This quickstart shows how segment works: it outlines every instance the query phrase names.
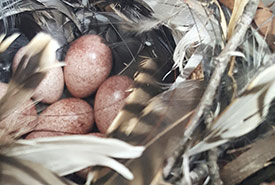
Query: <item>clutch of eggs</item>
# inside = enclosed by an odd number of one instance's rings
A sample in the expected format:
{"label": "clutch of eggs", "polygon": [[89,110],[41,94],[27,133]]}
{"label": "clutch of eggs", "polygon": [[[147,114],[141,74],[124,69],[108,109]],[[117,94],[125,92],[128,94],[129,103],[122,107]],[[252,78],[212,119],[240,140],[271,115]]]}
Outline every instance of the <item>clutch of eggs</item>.
{"label": "clutch of eggs", "polygon": [[[31,139],[39,137],[46,137],[67,135],[74,134],[87,134],[91,132],[95,121],[98,129],[102,134],[106,133],[107,129],[124,104],[124,100],[129,94],[128,90],[133,83],[132,79],[126,76],[117,76],[108,77],[112,68],[112,56],[111,49],[106,45],[101,37],[96,35],[84,35],[72,42],[68,50],[65,58],[64,77],[62,67],[49,71],[46,77],[35,91],[34,100],[41,99],[43,103],[48,103],[50,104],[38,117],[37,125],[31,133],[25,139]],[[94,103],[95,110],[85,101],[80,99],[96,93]],[[59,100],[63,92],[64,82],[67,88],[73,97]],[[17,54],[14,59],[14,70],[24,53],[24,47]]]}

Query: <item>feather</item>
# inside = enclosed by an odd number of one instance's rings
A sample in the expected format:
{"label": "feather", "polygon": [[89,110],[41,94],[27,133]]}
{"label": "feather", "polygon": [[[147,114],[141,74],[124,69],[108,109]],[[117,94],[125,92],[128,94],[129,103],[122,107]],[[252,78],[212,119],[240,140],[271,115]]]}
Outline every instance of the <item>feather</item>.
{"label": "feather", "polygon": [[[65,5],[62,1],[58,0],[27,0],[23,1],[18,1],[14,2],[13,6],[4,6],[3,11],[0,15],[0,19],[4,19],[4,18],[20,14],[20,13],[29,12],[34,12],[43,10],[47,10],[49,11],[51,10],[60,13],[73,22],[77,29],[80,31],[82,30],[80,22],[69,6]],[[55,21],[59,21],[57,18]],[[54,35],[55,34],[51,35],[54,36]]]}
{"label": "feather", "polygon": [[79,21],[75,15],[72,11],[69,6],[64,6],[66,5],[62,2],[64,1],[56,0],[35,0],[38,2],[42,4],[48,9],[53,9],[65,15],[75,24],[79,31],[80,30],[81,32],[81,25]]}
{"label": "feather", "polygon": [[126,159],[124,158],[135,158],[140,157],[144,149],[143,147],[134,147],[126,143],[116,139],[111,139],[101,138],[94,136],[63,136],[61,137],[42,138],[31,140],[18,140],[11,148],[3,149],[2,153],[10,157],[14,157],[39,163],[57,174],[62,176],[76,172],[89,166],[96,166],[96,165],[109,167],[115,170],[128,179],[133,179],[133,176],[130,171],[121,164],[110,157]]}
{"label": "feather", "polygon": [[[148,58],[150,59],[145,59],[142,63],[140,72],[137,74],[134,80],[135,82],[134,88],[129,96],[126,98],[124,107],[118,114],[108,129],[108,133],[111,133],[115,131],[119,127],[123,130],[129,134],[132,130],[127,127],[134,127],[134,126],[130,120],[133,119],[133,121],[136,117],[142,110],[145,106],[148,101],[160,90],[157,89],[159,89],[156,82],[154,78],[150,72],[152,72],[157,69],[158,65],[157,64],[158,61]],[[150,89],[149,91],[146,89]]]}
{"label": "feather", "polygon": [[140,18],[141,19],[151,18],[152,14],[152,9],[142,0],[105,0],[104,4],[110,5],[113,10],[120,15],[123,19],[128,21],[129,22],[139,22]]}
{"label": "feather", "polygon": [[[165,159],[172,155],[173,151],[179,146],[180,140],[184,132],[187,123],[203,92],[205,87],[202,81],[186,81],[179,83],[175,88],[166,91],[153,98],[142,112],[142,116],[137,121],[139,122],[130,135],[117,131],[115,137],[126,141],[135,145],[145,145],[145,150],[143,154],[140,158],[126,161],[124,164],[132,171],[135,177],[132,181],[126,181],[115,174],[109,178],[107,182],[104,182],[105,185],[114,184],[128,185],[137,184],[150,184],[154,177],[163,166]],[[99,180],[97,184],[104,183]]]}
{"label": "feather", "polygon": [[[177,45],[173,57],[175,63],[173,69],[179,68],[182,76],[189,76],[198,66],[201,62],[201,54],[195,53],[193,59],[189,61],[185,59],[187,56],[186,54],[188,49],[195,49],[200,46],[207,47],[214,49],[217,45],[223,47],[223,41],[227,33],[226,30],[227,26],[226,25],[225,17],[219,4],[217,1],[214,2],[218,9],[221,15],[218,21],[211,13],[212,9],[206,7],[200,2],[193,0],[182,1],[176,0],[169,1],[165,0],[143,0],[143,3],[138,3],[142,8],[137,10],[131,9],[132,14],[138,14],[139,10],[148,6],[150,7],[152,16],[143,16],[136,20],[131,19],[125,12],[115,8],[116,13],[125,20],[127,26],[129,31],[139,34],[150,31],[155,28],[158,28],[162,25],[167,26],[170,30]],[[188,69],[184,69],[185,63],[189,63]],[[119,2],[119,6],[123,6]],[[220,27],[220,21],[222,24]]]}
{"label": "feather", "polygon": [[[189,49],[195,49],[201,46],[213,48],[217,45],[223,46],[223,33],[216,19],[208,12],[210,11],[199,2],[191,0],[185,1],[175,1],[167,3],[167,1],[163,0],[156,1],[158,2],[152,1],[147,3],[152,6],[154,13],[153,15],[165,25],[171,29],[175,40],[177,45],[175,49],[173,57],[174,63],[173,69],[178,68],[183,76],[189,76],[194,69],[198,67],[201,62],[198,52],[193,54],[194,55],[193,60],[189,61],[185,59],[187,56],[186,54]],[[186,62],[189,68],[185,69],[185,64]],[[198,60],[194,60],[195,57]],[[202,49],[198,49],[199,51]]]}
{"label": "feather", "polygon": [[4,40],[5,35],[1,35],[0,38],[0,53],[4,52],[12,43],[13,42],[21,35],[17,33],[14,33],[14,34],[5,39]]}
{"label": "feather", "polygon": [[0,158],[1,175],[0,182],[1,184],[10,185],[28,185],[32,184],[39,185],[48,185],[52,184],[59,185],[76,185],[76,184],[68,180],[59,177],[55,174],[54,174],[47,169],[40,165],[32,162],[31,161],[23,160],[13,157],[9,157],[1,155]]}
{"label": "feather", "polygon": [[9,86],[7,92],[4,96],[0,101],[0,114],[2,118],[8,113],[12,112],[18,107],[15,105],[20,105],[31,97],[34,91],[37,86],[42,80],[46,73],[48,69],[59,66],[64,64],[55,63],[56,58],[55,57],[55,52],[59,46],[49,35],[43,33],[39,33],[26,47],[26,53],[19,65],[17,69],[14,73],[10,81]]}
{"label": "feather", "polygon": [[[44,78],[48,70],[51,68],[63,65],[62,63],[56,63],[55,52],[59,46],[57,42],[48,35],[44,33],[40,33],[35,37],[31,41],[26,47],[26,53],[20,62],[9,83],[7,91],[0,101],[0,120],[5,119],[10,116],[16,116],[17,112],[21,111],[25,108],[32,105],[25,104],[32,96],[36,88]],[[3,138],[14,131],[15,131],[12,125],[6,128],[2,128],[3,136],[1,134],[1,138]],[[17,137],[21,134],[26,132],[17,131],[19,132],[15,132],[13,137]],[[27,128],[21,128],[23,130]]]}
{"label": "feather", "polygon": [[256,128],[263,120],[267,114],[269,106],[274,97],[275,91],[275,75],[274,73],[275,67],[274,63],[273,65],[260,72],[250,83],[246,90],[227,107],[220,115],[211,126],[207,134],[203,140],[185,152],[190,156],[210,149],[218,146],[227,142],[231,139],[242,136],[248,133]]}
{"label": "feather", "polygon": [[[116,130],[120,130],[129,134],[132,130],[131,128],[135,127],[136,122],[133,122],[147,104],[150,99],[162,91],[161,86],[162,79],[169,69],[169,60],[171,56],[171,50],[170,45],[171,41],[163,40],[168,37],[165,33],[161,32],[153,31],[148,33],[147,45],[150,45],[146,47],[141,51],[139,59],[142,59],[138,70],[134,77],[134,83],[131,94],[126,98],[124,107],[122,109],[118,114],[108,129],[108,133],[111,134]],[[132,119],[133,121],[128,121]]]}

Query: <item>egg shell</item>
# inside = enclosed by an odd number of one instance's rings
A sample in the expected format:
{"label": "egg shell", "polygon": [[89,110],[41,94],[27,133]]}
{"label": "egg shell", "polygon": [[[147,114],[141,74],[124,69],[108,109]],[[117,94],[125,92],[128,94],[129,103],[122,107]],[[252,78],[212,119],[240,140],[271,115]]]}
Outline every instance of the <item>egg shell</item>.
{"label": "egg shell", "polygon": [[[39,85],[36,90],[33,96],[34,99],[42,102],[50,104],[56,102],[61,96],[63,92],[64,86],[64,78],[63,71],[61,67],[57,67],[50,69],[45,77]],[[25,47],[21,47],[23,48],[19,49],[14,58],[12,68],[13,72],[15,71],[20,61],[25,53]]]}
{"label": "egg shell", "polygon": [[[24,128],[24,130],[21,129],[20,131],[23,134],[30,131],[36,126],[37,122],[37,113],[36,109],[32,100],[29,100],[20,107],[18,107],[18,109],[16,112],[16,114],[12,114],[12,115],[7,117],[7,118],[0,122],[0,127],[7,127],[12,128],[13,132],[15,130],[19,130],[20,128]],[[8,84],[0,82],[0,99],[4,96],[8,89]]]}
{"label": "egg shell", "polygon": [[94,121],[93,110],[89,104],[83,100],[76,98],[66,98],[68,99],[63,99],[56,102],[45,109],[39,116],[38,124],[35,130],[38,131],[54,131],[61,132],[69,134],[84,134],[89,132],[93,126]]}
{"label": "egg shell", "polygon": [[128,91],[130,87],[133,83],[132,79],[126,76],[113,76],[109,78],[99,87],[99,88],[96,94],[94,106],[96,124],[100,132],[105,133],[112,122],[118,113],[121,108],[123,107],[125,98],[129,95],[130,92]]}
{"label": "egg shell", "polygon": [[64,72],[65,82],[68,89],[71,94],[75,97],[83,98],[88,96],[95,92],[102,82],[107,78],[110,73],[112,66],[112,54],[110,49],[107,45],[103,43],[103,39],[99,36],[95,35],[84,35],[73,42],[67,52],[65,59],[66,65],[64,68]]}
{"label": "egg shell", "polygon": [[50,137],[58,136],[62,136],[69,135],[61,132],[41,131],[34,131],[32,132],[25,137],[25,139],[33,139],[37,138]]}

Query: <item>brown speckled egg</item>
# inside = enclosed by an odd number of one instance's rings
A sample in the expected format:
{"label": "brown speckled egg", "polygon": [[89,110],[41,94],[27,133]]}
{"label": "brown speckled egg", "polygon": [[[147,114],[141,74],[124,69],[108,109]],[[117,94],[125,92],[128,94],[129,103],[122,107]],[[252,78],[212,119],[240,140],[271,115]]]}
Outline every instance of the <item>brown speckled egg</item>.
{"label": "brown speckled egg", "polygon": [[[61,96],[63,92],[64,86],[64,80],[63,71],[61,67],[57,67],[49,70],[47,74],[37,88],[33,96],[34,99],[40,101],[44,103],[53,103],[57,101]],[[13,71],[15,71],[17,67],[25,52],[25,48],[23,46],[16,54],[14,58],[12,67]]]}
{"label": "brown speckled egg", "polygon": [[126,91],[129,89],[133,82],[129,77],[125,76],[113,76],[109,78],[99,87],[99,88],[96,94],[95,101],[94,109],[95,113],[95,120],[98,128],[102,133],[106,133],[107,130],[109,126],[116,116],[121,108],[123,107],[125,98],[129,95],[130,91]]}
{"label": "brown speckled egg", "polygon": [[[7,127],[12,128],[13,131],[18,130],[21,128],[24,128],[24,130],[20,130],[22,133],[22,134],[30,131],[36,126],[37,122],[37,114],[36,109],[34,105],[32,100],[28,100],[25,104],[22,105],[22,107],[18,107],[18,109],[15,114],[13,114],[2,121],[0,123],[0,127]],[[0,82],[0,99],[4,96],[7,91],[8,87],[8,84]]]}
{"label": "brown speckled egg", "polygon": [[94,35],[84,35],[73,42],[67,52],[65,60],[66,64],[64,68],[64,72],[65,82],[68,89],[73,96],[81,98],[86,97],[90,95],[95,92],[100,85],[108,76],[111,70],[112,66],[112,56],[110,48],[105,44],[104,45],[103,40],[100,36]]}
{"label": "brown speckled egg", "polygon": [[63,99],[56,102],[45,109],[39,116],[38,124],[35,130],[38,131],[54,131],[61,132],[69,134],[83,134],[88,133],[91,129],[93,125],[94,121],[93,110],[89,104],[83,100],[76,98],[66,98],[68,99]]}

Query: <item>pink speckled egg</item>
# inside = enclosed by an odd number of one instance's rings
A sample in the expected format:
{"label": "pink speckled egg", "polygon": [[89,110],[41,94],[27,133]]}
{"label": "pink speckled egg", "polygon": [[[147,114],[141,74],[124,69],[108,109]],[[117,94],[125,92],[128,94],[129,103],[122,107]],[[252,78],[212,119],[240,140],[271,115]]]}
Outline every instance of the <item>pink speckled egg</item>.
{"label": "pink speckled egg", "polygon": [[64,68],[64,72],[65,82],[67,87],[69,91],[73,96],[81,98],[86,97],[90,95],[95,92],[100,85],[108,76],[111,70],[112,66],[112,54],[110,49],[107,45],[103,43],[103,39],[99,36],[95,35],[84,35],[73,42],[67,52],[65,60],[66,64]]}
{"label": "pink speckled egg", "polygon": [[41,131],[62,132],[68,134],[83,134],[88,133],[91,129],[93,125],[94,121],[93,110],[91,106],[85,101],[77,98],[66,98],[68,99],[63,99],[56,102],[48,107],[39,115],[38,124],[35,129],[37,131]]}
{"label": "pink speckled egg", "polygon": [[[32,100],[28,100],[25,104],[22,105],[22,107],[18,107],[18,110],[14,113],[16,114],[12,114],[2,121],[0,123],[0,127],[7,127],[12,131],[19,131],[19,129],[20,129],[21,135],[30,131],[36,126],[37,122],[37,114],[36,109]],[[8,84],[0,82],[0,99],[4,96],[7,91],[8,87]],[[19,128],[24,128],[22,129]]]}
{"label": "pink speckled egg", "polygon": [[127,91],[133,83],[132,79],[126,76],[113,76],[109,78],[99,87],[99,88],[96,94],[94,107],[96,124],[100,132],[105,133],[112,122],[118,113],[121,108],[123,107],[125,98],[129,95],[130,91]]}
{"label": "pink speckled egg", "polygon": [[37,138],[50,137],[58,136],[62,136],[69,135],[61,132],[45,131],[34,131],[32,132],[25,137],[25,139],[33,139]]}
{"label": "pink speckled egg", "polygon": [[[53,103],[57,101],[61,96],[63,92],[64,86],[64,80],[63,71],[61,67],[57,67],[49,70],[47,74],[37,88],[33,96],[34,99],[40,101],[44,103]],[[12,67],[13,71],[15,71],[20,61],[25,53],[25,47],[22,47],[16,54],[13,60],[13,63]]]}

